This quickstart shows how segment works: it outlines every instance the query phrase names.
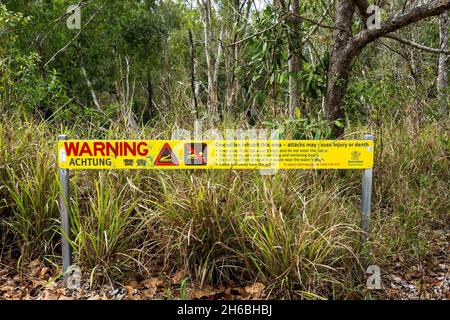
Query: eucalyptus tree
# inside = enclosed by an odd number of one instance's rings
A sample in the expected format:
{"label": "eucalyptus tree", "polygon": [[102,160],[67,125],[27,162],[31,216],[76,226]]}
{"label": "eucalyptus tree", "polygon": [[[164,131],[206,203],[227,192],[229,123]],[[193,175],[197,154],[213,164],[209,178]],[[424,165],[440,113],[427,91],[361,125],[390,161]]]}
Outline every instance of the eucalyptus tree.
{"label": "eucalyptus tree", "polygon": [[[412,4],[408,7],[406,6],[397,12],[393,12],[388,18],[382,21],[375,27],[367,28],[367,27],[355,34],[353,24],[358,14],[363,20],[365,25],[371,9],[367,0],[337,0],[333,36],[333,47],[328,74],[328,80],[325,110],[325,115],[328,120],[333,121],[340,119],[345,119],[344,102],[348,84],[352,69],[352,64],[355,59],[367,45],[382,37],[388,37],[403,41],[395,35],[395,32],[405,27],[427,18],[434,16],[438,16],[450,8],[450,0],[432,0]],[[335,125],[333,129],[335,135],[339,136],[343,134],[344,130],[342,126]]]}
{"label": "eucalyptus tree", "polygon": [[[437,82],[440,106],[440,113],[445,116],[448,112],[447,109],[448,75],[449,61],[450,55],[444,52],[439,53],[438,69],[438,73]],[[450,26],[449,19],[449,12],[447,11],[440,15],[439,23],[440,27],[439,29],[440,39],[440,49],[443,51],[449,51],[449,30]]]}

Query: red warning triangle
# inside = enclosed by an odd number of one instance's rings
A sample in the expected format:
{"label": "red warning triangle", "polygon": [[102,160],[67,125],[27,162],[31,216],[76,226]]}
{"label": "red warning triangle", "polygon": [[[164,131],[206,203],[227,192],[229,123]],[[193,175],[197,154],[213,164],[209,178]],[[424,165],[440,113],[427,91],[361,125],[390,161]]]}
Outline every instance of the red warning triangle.
{"label": "red warning triangle", "polygon": [[154,163],[155,166],[178,166],[179,164],[178,160],[173,151],[168,143],[165,143],[157,157]]}

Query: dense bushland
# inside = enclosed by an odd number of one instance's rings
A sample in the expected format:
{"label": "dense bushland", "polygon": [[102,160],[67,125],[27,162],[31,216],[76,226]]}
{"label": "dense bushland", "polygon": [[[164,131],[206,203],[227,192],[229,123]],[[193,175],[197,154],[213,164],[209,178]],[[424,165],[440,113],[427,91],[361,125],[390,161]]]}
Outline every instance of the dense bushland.
{"label": "dense bushland", "polygon": [[57,269],[60,264],[59,187],[56,166],[56,137],[65,132],[72,138],[119,139],[169,139],[176,128],[194,129],[196,120],[206,129],[280,129],[285,139],[360,139],[366,132],[376,135],[376,149],[372,230],[370,240],[362,245],[359,225],[361,171],[281,171],[272,176],[262,176],[256,171],[71,171],[71,198],[72,244],[76,264],[82,268],[84,279],[94,287],[102,283],[120,283],[130,277],[180,273],[186,276],[183,283],[195,286],[263,282],[270,298],[338,298],[371,297],[365,286],[365,267],[371,263],[382,265],[397,254],[410,262],[421,261],[431,248],[433,229],[449,234],[450,130],[448,107],[449,0],[390,2],[379,1],[382,21],[379,31],[368,28],[366,11],[369,1],[279,0],[259,6],[248,0],[163,0],[80,0],[81,29],[67,28],[69,0],[26,1],[3,1],[0,5],[0,261],[12,261],[19,268],[36,258]]}
{"label": "dense bushland", "polygon": [[[359,226],[360,184],[361,173],[353,171],[282,171],[273,176],[262,176],[257,172],[230,171],[192,171],[72,171],[71,204],[75,261],[94,285],[104,280],[119,281],[133,274],[150,274],[154,271],[172,273],[183,269],[193,284],[239,283],[258,280],[269,286],[272,297],[353,297],[364,295],[363,265]],[[420,259],[427,251],[427,232],[433,228],[448,226],[449,142],[448,132],[435,124],[412,127],[409,122],[383,127],[383,134],[377,136],[373,209],[374,220],[371,241],[367,244],[373,252],[370,262],[381,263],[390,255],[401,253],[412,259]],[[58,243],[60,235],[57,199],[59,188],[57,180],[55,150],[57,133],[46,123],[12,117],[0,126],[0,152],[2,256],[12,255],[20,258],[18,262],[35,258],[44,259],[55,265],[60,263]],[[109,138],[151,137],[160,132],[158,128],[146,128],[136,131],[116,125],[102,135]],[[61,128],[67,133],[88,139],[98,134],[88,128],[82,135],[79,128]],[[355,128],[348,138],[356,138],[369,129]]]}

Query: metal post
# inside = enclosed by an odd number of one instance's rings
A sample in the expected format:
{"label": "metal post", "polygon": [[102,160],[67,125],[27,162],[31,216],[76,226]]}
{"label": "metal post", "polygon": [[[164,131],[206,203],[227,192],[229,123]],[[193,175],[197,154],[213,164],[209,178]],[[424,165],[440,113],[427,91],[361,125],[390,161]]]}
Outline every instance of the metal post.
{"label": "metal post", "polygon": [[[58,172],[59,180],[61,186],[61,190],[59,198],[60,206],[60,213],[62,233],[61,241],[62,253],[62,262],[63,272],[65,273],[72,264],[72,255],[71,248],[70,244],[68,240],[71,234],[71,229],[69,213],[69,169],[64,169],[58,168]],[[63,134],[58,136],[58,141],[68,140],[68,136]],[[60,150],[58,150],[58,157],[61,157]]]}
{"label": "metal post", "polygon": [[[370,230],[371,210],[372,181],[373,179],[373,168],[369,168],[364,170],[362,178],[362,183],[361,206],[361,215],[362,213],[361,222],[361,227],[363,231],[362,241],[363,243],[368,239]],[[365,135],[363,140],[370,140],[374,141],[374,135]]]}

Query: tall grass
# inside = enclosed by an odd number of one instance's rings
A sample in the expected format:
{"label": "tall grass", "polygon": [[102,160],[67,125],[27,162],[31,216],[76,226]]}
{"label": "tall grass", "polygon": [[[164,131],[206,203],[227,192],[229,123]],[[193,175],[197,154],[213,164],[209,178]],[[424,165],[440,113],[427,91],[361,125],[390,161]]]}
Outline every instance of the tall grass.
{"label": "tall grass", "polygon": [[[360,171],[282,171],[272,177],[261,176],[257,171],[223,171],[73,171],[71,200],[73,233],[72,242],[76,262],[89,276],[93,285],[105,280],[119,281],[133,274],[171,273],[182,270],[188,274],[191,282],[199,285],[264,282],[271,297],[308,298],[335,298],[361,296],[364,282],[360,243],[359,216]],[[405,125],[385,126],[377,141],[373,205],[374,219],[371,248],[374,262],[378,262],[393,254],[400,252],[419,258],[427,248],[425,231],[438,225],[448,226],[449,146],[448,132],[437,127],[425,125],[415,129]],[[2,250],[26,260],[39,257],[59,263],[58,187],[55,168],[55,146],[57,133],[44,123],[12,119],[0,123],[0,175]],[[111,138],[158,138],[158,130],[147,128],[132,129],[117,125],[108,131],[69,129],[71,136]],[[360,129],[349,135],[360,137]],[[170,133],[159,130],[159,134],[168,137]]]}
{"label": "tall grass", "polygon": [[[136,240],[143,229],[142,223],[136,216],[137,204],[138,200],[130,194],[130,187],[126,182],[122,187],[111,175],[99,174],[94,182],[90,191],[84,189],[85,194],[81,196],[79,189],[75,188],[71,204],[72,212],[72,223],[73,237],[71,243],[77,253],[77,260],[84,266],[93,271],[92,275],[110,278],[110,275],[119,275],[129,269],[127,263],[134,258],[128,253],[140,245]],[[76,177],[73,181],[76,185],[78,181]]]}
{"label": "tall grass", "polygon": [[157,225],[156,242],[160,254],[166,257],[166,264],[178,264],[182,268],[191,272],[192,277],[199,280],[201,284],[223,282],[228,283],[243,280],[252,281],[256,279],[272,285],[274,293],[288,294],[305,291],[320,295],[327,295],[334,286],[340,286],[342,290],[352,278],[346,278],[344,270],[357,273],[360,268],[355,252],[360,233],[355,225],[357,218],[355,203],[341,197],[341,188],[336,188],[324,193],[322,187],[321,178],[305,173],[285,172],[273,177],[262,177],[257,173],[230,172],[206,173],[193,175],[187,174],[179,179],[172,179],[162,176],[160,180],[163,192],[160,199],[151,203],[157,208],[148,209],[148,220],[152,229]]}
{"label": "tall grass", "polygon": [[444,119],[441,123],[417,127],[403,124],[399,124],[385,130],[383,138],[378,148],[376,172],[376,183],[374,203],[374,215],[376,222],[374,227],[377,231],[374,240],[380,258],[401,252],[410,254],[419,259],[427,252],[428,246],[426,235],[430,228],[449,228],[450,196],[448,192],[450,183],[450,140],[448,120]]}
{"label": "tall grass", "polygon": [[0,189],[2,205],[0,213],[4,233],[16,244],[13,248],[23,257],[41,257],[54,254],[54,238],[57,228],[58,209],[56,200],[58,195],[58,184],[54,169],[55,167],[54,146],[46,135],[46,128],[45,124],[24,123],[0,124],[0,175],[1,185]]}

